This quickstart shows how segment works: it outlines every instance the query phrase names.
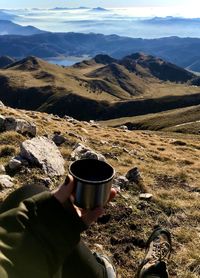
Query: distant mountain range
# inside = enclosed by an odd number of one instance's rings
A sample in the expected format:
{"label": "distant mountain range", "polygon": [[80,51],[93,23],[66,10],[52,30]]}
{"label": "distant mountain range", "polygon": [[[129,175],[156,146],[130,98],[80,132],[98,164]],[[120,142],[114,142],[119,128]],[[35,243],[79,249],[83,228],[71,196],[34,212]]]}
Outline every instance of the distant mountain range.
{"label": "distant mountain range", "polygon": [[32,26],[23,26],[16,24],[11,21],[7,20],[0,20],[0,35],[17,35],[26,36],[38,34],[44,33],[44,31],[42,31]]}
{"label": "distant mountain range", "polygon": [[11,20],[9,21],[16,19],[18,16],[14,14],[4,11],[6,10],[1,10],[0,8],[0,20]]}
{"label": "distant mountain range", "polygon": [[141,20],[142,23],[150,24],[165,25],[175,25],[173,24],[181,25],[185,24],[190,25],[188,24],[196,25],[196,29],[200,23],[200,18],[186,18],[178,17],[168,16],[166,17],[154,17],[150,19]]}
{"label": "distant mountain range", "polygon": [[83,55],[94,56],[100,53],[110,55],[115,58],[120,58],[135,52],[142,52],[156,56],[182,67],[195,71],[200,71],[200,39],[196,38],[185,38],[171,37],[156,39],[137,39],[125,37],[120,37],[116,35],[111,35],[107,36],[99,34],[66,33],[42,33],[37,35],[22,37],[24,36],[16,35],[0,36],[0,55],[5,55],[17,58],[22,58],[30,55],[34,55],[43,58],[65,56],[79,56]]}
{"label": "distant mountain range", "polygon": [[61,116],[68,115],[84,120],[95,119],[102,120],[123,117],[141,115],[196,105],[200,103],[200,94],[199,87],[190,86],[194,79],[197,82],[199,78],[193,74],[185,70],[156,57],[146,55],[142,53],[136,53],[120,59],[116,59],[106,55],[99,55],[88,61],[84,61],[71,67],[65,68],[50,64],[42,60],[32,56],[10,64],[0,71],[0,100],[11,107],[42,111],[57,114]]}

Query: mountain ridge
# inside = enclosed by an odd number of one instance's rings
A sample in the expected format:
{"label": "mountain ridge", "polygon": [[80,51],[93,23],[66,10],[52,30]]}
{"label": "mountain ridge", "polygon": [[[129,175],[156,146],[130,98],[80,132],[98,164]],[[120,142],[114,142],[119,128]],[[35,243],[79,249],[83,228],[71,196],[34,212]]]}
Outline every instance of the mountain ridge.
{"label": "mountain ridge", "polygon": [[[17,58],[23,58],[32,55],[42,58],[53,57],[76,56],[85,55],[94,56],[98,54],[106,54],[118,59],[136,52],[143,52],[147,54],[159,57],[184,68],[191,66],[190,69],[193,70],[193,64],[198,60],[200,60],[199,47],[200,49],[200,39],[196,38],[184,38],[172,37],[156,39],[137,39],[125,37],[121,37],[116,35],[88,34],[78,33],[51,33],[50,32],[25,37],[17,35],[8,35],[0,36],[0,51],[1,55],[5,55]],[[194,66],[195,71],[200,71],[199,65]],[[11,48],[10,45],[15,45],[15,48]]]}
{"label": "mountain ridge", "polygon": [[[134,65],[133,70],[126,68],[120,60],[114,60],[110,57],[106,56],[101,56],[82,63],[74,67],[63,68],[56,65],[50,64],[41,59],[31,56],[7,66],[5,69],[0,70],[0,99],[7,105],[17,108],[44,111],[62,116],[67,114],[76,118],[85,120],[94,119],[102,120],[106,119],[160,112],[166,110],[195,105],[199,104],[200,92],[199,87],[191,86],[185,82],[185,74],[188,74],[189,81],[195,80],[197,82],[198,77],[178,67],[175,68],[180,75],[183,73],[184,79],[176,79],[176,83],[168,81],[161,80],[155,75],[149,72],[147,61],[152,60],[152,57],[137,53],[133,56],[138,59],[131,59]],[[140,72],[135,72],[135,65],[141,56],[145,63],[145,68],[140,63]],[[153,58],[158,64],[163,63],[174,70],[174,65],[169,64],[159,59]],[[88,108],[82,111],[81,106]]]}
{"label": "mountain ridge", "polygon": [[30,26],[22,26],[18,24],[12,22],[12,21],[4,19],[5,20],[0,19],[0,36],[5,35],[15,35],[28,36],[32,35],[45,33],[45,31],[43,31],[35,27],[28,25]]}

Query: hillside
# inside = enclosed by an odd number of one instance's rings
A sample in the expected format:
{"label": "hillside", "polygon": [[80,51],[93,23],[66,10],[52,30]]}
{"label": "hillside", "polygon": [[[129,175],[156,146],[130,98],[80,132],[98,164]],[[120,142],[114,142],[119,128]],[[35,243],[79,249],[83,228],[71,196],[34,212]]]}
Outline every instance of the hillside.
{"label": "hillside", "polygon": [[[200,173],[199,168],[200,146],[200,136],[174,133],[142,131],[125,131],[121,129],[103,127],[96,123],[82,122],[67,117],[63,119],[53,115],[31,111],[26,111],[0,106],[0,115],[26,120],[35,124],[37,129],[37,136],[43,135],[51,137],[52,135],[59,134],[66,140],[58,147],[66,162],[66,173],[71,159],[71,154],[77,143],[81,143],[104,155],[109,163],[116,169],[117,175],[124,175],[134,167],[138,167],[141,178],[140,183],[130,183],[122,187],[120,192],[116,198],[106,209],[105,216],[101,219],[82,235],[85,242],[94,250],[110,255],[121,278],[132,278],[144,253],[145,242],[155,225],[161,225],[171,231],[173,242],[173,250],[169,266],[170,277],[193,278],[198,278],[200,274],[199,269],[199,224],[200,220],[199,187]],[[31,138],[27,135],[11,131],[0,132],[0,165],[1,173],[9,175],[13,178],[14,186],[9,188],[0,187],[0,198],[1,202],[12,190],[25,184],[36,183],[48,184],[51,188],[55,188],[60,182],[58,178],[50,178],[37,166],[28,164],[12,172],[8,165],[11,158],[19,154],[20,143]],[[138,195],[145,190],[154,196],[149,200],[142,200]]]}
{"label": "hillside", "polygon": [[[196,71],[200,71],[199,63],[200,59],[199,49],[200,45],[200,39],[196,38],[189,38],[169,37],[157,39],[146,39],[123,37],[115,35],[106,35],[90,33],[91,34],[73,33],[44,33],[25,37],[18,35],[0,36],[0,51],[1,55],[5,55],[17,58],[23,58],[32,55],[43,58],[56,57],[76,56],[87,55],[92,57],[100,53],[106,54],[118,59],[136,52],[144,52],[144,53],[159,57],[181,67]],[[9,47],[15,44],[15,47]]]}
{"label": "hillside", "polygon": [[122,125],[126,125],[130,130],[143,130],[170,131],[182,133],[187,133],[200,134],[200,105],[196,105],[198,106],[194,106],[186,108],[182,108],[168,111],[155,114],[150,114],[141,116],[131,117],[120,118],[118,119],[101,122],[104,125],[109,126],[118,127]]}
{"label": "hillside", "polygon": [[3,68],[15,62],[15,59],[12,58],[8,56],[0,56],[0,68]]}
{"label": "hillside", "polygon": [[[121,60],[116,60],[108,56],[98,56],[88,61],[80,63],[72,67],[65,68],[50,64],[38,58],[31,56],[7,66],[7,68],[0,70],[0,98],[5,104],[15,108],[43,111],[60,115],[60,116],[69,115],[82,120],[96,119],[101,120],[153,113],[200,104],[200,88],[197,86],[191,86],[183,82],[189,79],[188,83],[198,78],[189,72],[157,58],[154,58],[140,53],[140,58],[135,59],[134,55],[126,57]],[[173,76],[173,82],[165,81],[165,76]],[[162,79],[158,78],[159,72]],[[124,62],[128,60],[129,64]],[[176,81],[174,76],[177,76]]]}
{"label": "hillside", "polygon": [[40,30],[39,29],[32,26],[22,26],[18,24],[13,23],[13,22],[8,20],[4,20],[0,19],[0,35],[13,35],[30,36],[32,35],[44,33],[44,31]]}

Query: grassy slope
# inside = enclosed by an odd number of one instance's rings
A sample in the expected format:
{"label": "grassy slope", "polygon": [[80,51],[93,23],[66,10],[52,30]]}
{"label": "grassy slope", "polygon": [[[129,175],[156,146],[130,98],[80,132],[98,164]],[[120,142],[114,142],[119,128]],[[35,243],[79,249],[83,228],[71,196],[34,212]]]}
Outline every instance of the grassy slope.
{"label": "grassy slope", "polygon": [[199,133],[200,127],[200,105],[184,108],[177,109],[159,113],[155,114],[150,114],[142,116],[130,117],[126,117],[102,122],[103,125],[116,126],[127,124],[129,126],[133,128],[140,129],[157,130],[176,131],[186,133]]}
{"label": "grassy slope", "polygon": [[[81,141],[73,136],[73,132],[83,137],[85,144],[104,154],[108,160],[115,168],[118,174],[125,174],[130,168],[137,166],[141,172],[144,181],[143,186],[153,194],[153,199],[147,202],[139,200],[138,195],[140,190],[138,186],[133,185],[128,189],[124,190],[106,210],[107,220],[94,225],[82,236],[93,250],[101,247],[103,251],[111,255],[121,278],[131,278],[137,269],[138,261],[144,256],[144,242],[155,225],[162,225],[171,230],[173,237],[173,253],[170,262],[170,277],[198,278],[200,274],[199,269],[200,262],[199,257],[199,247],[200,243],[199,232],[200,213],[199,194],[192,191],[194,187],[199,187],[200,173],[199,161],[200,153],[200,135],[185,135],[173,133],[142,131],[124,131],[107,127],[96,127],[84,122],[73,124],[66,121],[44,113],[23,111],[6,108],[0,108],[0,113],[4,115],[12,115],[32,121],[38,126],[38,135],[50,134],[57,130],[66,135],[67,141],[59,148],[66,160],[66,168],[69,163],[71,151],[75,143]],[[1,153],[0,162],[6,165],[11,157],[19,152],[19,144],[27,138],[14,132],[0,133],[0,149]],[[29,171],[22,171],[13,175],[16,181],[16,187],[20,186],[25,182],[38,182],[44,175],[40,169],[32,167]],[[1,190],[0,199],[4,198],[10,192]],[[1,151],[10,145],[10,151],[6,154]],[[53,187],[58,185],[58,181],[54,180]]]}
{"label": "grassy slope", "polygon": [[[176,84],[168,82],[162,82],[157,79],[148,77],[142,78],[131,73],[121,66],[112,65],[105,69],[105,65],[97,64],[93,62],[89,66],[65,68],[50,64],[40,59],[30,58],[23,62],[16,63],[5,70],[0,70],[0,80],[1,84],[0,93],[0,97],[2,101],[10,106],[26,109],[44,111],[61,115],[67,114],[80,119],[105,119],[159,112],[165,110],[196,104],[200,95],[200,88],[195,86],[189,86],[185,84]],[[76,105],[76,109],[70,109]]]}
{"label": "grassy slope", "polygon": [[[0,75],[8,77],[11,87],[25,88],[36,87],[52,86],[56,88],[59,93],[59,88],[67,89],[66,90],[85,97],[97,100],[103,100],[114,101],[124,99],[133,99],[133,96],[129,94],[126,90],[120,87],[118,82],[119,76],[114,74],[111,70],[103,72],[105,65],[99,64],[93,64],[82,68],[75,67],[65,68],[50,64],[42,60],[37,58],[38,65],[32,66],[30,62],[28,62],[22,65],[17,64],[5,70],[0,70]],[[134,95],[134,99],[139,98],[154,98],[168,96],[178,96],[199,93],[200,89],[195,86],[188,86],[185,84],[178,84],[160,81],[154,78],[145,78],[143,79],[133,73],[129,73],[126,69],[118,65],[119,70],[127,83],[129,82],[138,93]],[[107,83],[107,86],[97,87],[93,85],[94,81],[98,81],[102,84]],[[101,74],[94,75],[94,71],[101,72]],[[115,95],[110,92],[119,90]]]}

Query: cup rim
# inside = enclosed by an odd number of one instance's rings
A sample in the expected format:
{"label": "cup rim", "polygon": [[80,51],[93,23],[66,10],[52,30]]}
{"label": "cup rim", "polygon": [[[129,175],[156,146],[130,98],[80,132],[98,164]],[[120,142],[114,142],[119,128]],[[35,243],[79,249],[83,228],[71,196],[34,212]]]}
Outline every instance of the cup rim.
{"label": "cup rim", "polygon": [[[95,159],[89,159],[85,158],[87,159],[81,159],[71,162],[69,166],[69,172],[73,177],[79,181],[84,182],[82,183],[93,184],[101,184],[106,183],[113,179],[114,175],[115,177],[115,173],[116,173],[114,168],[107,162]],[[71,167],[72,165],[78,161],[82,161],[80,160],[85,160],[92,161],[96,160],[102,163],[104,163],[108,165],[108,166],[112,168],[113,171],[112,176],[107,179],[106,179],[99,181],[92,181],[83,179],[77,176],[73,173],[72,174]]]}

